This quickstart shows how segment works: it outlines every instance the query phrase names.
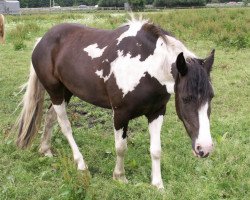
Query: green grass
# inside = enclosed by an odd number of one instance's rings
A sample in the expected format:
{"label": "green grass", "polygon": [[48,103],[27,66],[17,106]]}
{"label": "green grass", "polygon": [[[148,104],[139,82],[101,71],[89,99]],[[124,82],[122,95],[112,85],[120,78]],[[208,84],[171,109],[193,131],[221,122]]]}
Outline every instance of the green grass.
{"label": "green grass", "polygon": [[162,27],[170,31],[183,41],[187,46],[201,57],[205,57],[212,48],[216,48],[216,58],[212,75],[215,97],[212,103],[211,130],[216,144],[214,153],[207,159],[196,159],[191,152],[191,142],[176,115],[173,97],[169,103],[162,132],[162,174],[165,187],[165,191],[158,191],[150,185],[151,162],[149,152],[149,138],[146,119],[142,117],[130,122],[129,130],[128,149],[125,161],[125,171],[130,184],[123,184],[112,180],[112,173],[115,163],[115,154],[111,111],[98,108],[80,101],[74,97],[68,111],[73,127],[75,139],[89,167],[90,174],[77,172],[76,168],[72,160],[72,153],[58,126],[55,127],[52,141],[55,157],[51,158],[42,157],[38,152],[39,138],[36,139],[32,147],[28,150],[20,150],[15,145],[15,137],[10,131],[21,109],[14,112],[23,95],[19,93],[19,86],[26,82],[28,75],[31,53],[36,37],[42,36],[51,26],[63,22],[76,22],[100,28],[112,29],[127,21],[128,15],[117,13],[110,14],[106,13],[85,14],[77,13],[42,15],[6,16],[7,43],[0,46],[0,176],[0,199],[30,199],[35,200],[48,199],[52,200],[71,199],[181,199],[249,199],[250,193],[250,138],[249,134],[250,116],[249,112],[250,92],[250,70],[249,66],[250,50],[250,8],[241,9],[208,9],[186,10],[170,10],[154,13],[143,13],[143,15]]}

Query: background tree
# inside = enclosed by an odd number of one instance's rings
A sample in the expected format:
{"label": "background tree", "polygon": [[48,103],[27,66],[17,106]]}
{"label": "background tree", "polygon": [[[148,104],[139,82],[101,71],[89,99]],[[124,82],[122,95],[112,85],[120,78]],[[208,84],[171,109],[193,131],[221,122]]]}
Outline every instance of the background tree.
{"label": "background tree", "polygon": [[172,7],[179,6],[183,7],[194,6],[202,6],[206,5],[206,0],[154,0],[154,6],[159,7],[167,6],[168,7]]}
{"label": "background tree", "polygon": [[145,1],[146,5],[148,5],[153,4],[154,0],[147,0]]}
{"label": "background tree", "polygon": [[128,2],[130,5],[133,11],[134,9],[135,11],[138,10],[143,10],[145,6],[146,1],[144,0],[128,0]]}
{"label": "background tree", "polygon": [[124,5],[125,2],[126,4],[127,0],[99,0],[98,5],[101,7],[123,7]]}

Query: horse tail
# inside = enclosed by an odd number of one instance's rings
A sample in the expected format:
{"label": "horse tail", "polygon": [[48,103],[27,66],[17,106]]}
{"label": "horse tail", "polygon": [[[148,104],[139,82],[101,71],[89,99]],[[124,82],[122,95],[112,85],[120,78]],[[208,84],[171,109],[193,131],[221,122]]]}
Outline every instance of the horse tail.
{"label": "horse tail", "polygon": [[[17,122],[19,128],[17,142],[17,146],[23,149],[24,149],[31,145],[32,142],[37,133],[41,123],[41,120],[43,111],[42,111],[44,99],[45,90],[38,78],[32,64],[31,63],[30,73],[28,81],[26,84],[26,91],[21,102],[23,106],[22,110]],[[41,39],[38,39],[35,46],[37,45],[40,40]]]}

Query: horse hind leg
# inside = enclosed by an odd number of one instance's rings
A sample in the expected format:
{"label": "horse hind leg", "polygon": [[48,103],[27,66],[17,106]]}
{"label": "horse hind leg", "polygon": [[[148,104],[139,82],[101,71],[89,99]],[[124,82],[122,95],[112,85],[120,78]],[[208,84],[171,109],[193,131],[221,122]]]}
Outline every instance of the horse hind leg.
{"label": "horse hind leg", "polygon": [[72,134],[72,130],[71,125],[68,119],[66,111],[66,105],[64,100],[61,105],[53,105],[55,111],[57,115],[57,119],[62,131],[64,135],[68,141],[73,153],[74,160],[76,163],[79,171],[80,170],[85,170],[87,169],[87,165],[86,165],[82,155],[80,152],[78,147],[74,139]]}
{"label": "horse hind leg", "polygon": [[[51,105],[46,114],[45,121],[45,125],[43,134],[41,138],[41,142],[39,150],[39,152],[45,156],[50,157],[54,156],[53,155],[51,149],[51,139],[53,130],[53,126],[55,125],[57,117],[56,113],[53,106],[52,107]],[[73,94],[66,89],[65,88],[64,94],[64,98],[66,103],[68,104]]]}
{"label": "horse hind leg", "polygon": [[39,150],[40,153],[48,157],[52,157],[53,155],[51,151],[51,139],[53,127],[56,121],[56,113],[52,105],[47,112],[46,114],[45,121],[45,125],[44,132],[41,139],[41,144]]}

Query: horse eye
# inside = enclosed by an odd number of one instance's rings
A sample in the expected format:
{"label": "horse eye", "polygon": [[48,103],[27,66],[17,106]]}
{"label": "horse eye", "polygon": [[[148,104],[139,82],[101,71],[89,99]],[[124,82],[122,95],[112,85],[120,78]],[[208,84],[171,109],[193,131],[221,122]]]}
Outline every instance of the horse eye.
{"label": "horse eye", "polygon": [[213,99],[214,95],[212,92],[210,95],[210,99]]}
{"label": "horse eye", "polygon": [[183,97],[182,99],[184,103],[185,104],[187,104],[190,103],[193,99],[194,101],[194,97],[192,96],[186,96],[188,97]]}

